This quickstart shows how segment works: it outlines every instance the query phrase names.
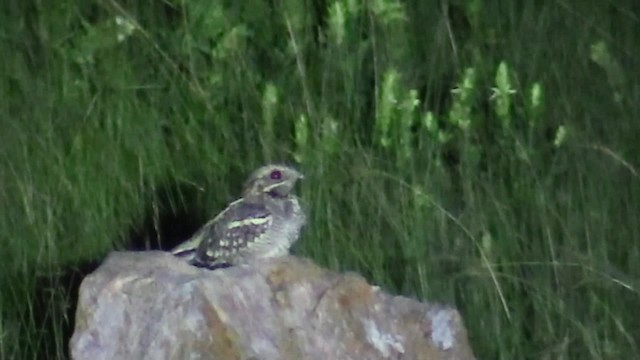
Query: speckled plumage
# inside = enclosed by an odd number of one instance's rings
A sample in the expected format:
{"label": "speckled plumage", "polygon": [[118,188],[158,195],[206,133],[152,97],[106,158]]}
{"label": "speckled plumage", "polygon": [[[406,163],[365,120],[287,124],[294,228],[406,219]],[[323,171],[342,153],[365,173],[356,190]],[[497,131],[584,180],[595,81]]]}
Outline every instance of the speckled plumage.
{"label": "speckled plumage", "polygon": [[306,222],[306,217],[298,198],[291,193],[295,184],[303,175],[289,167],[281,165],[267,165],[253,172],[245,184],[242,197],[232,203],[213,219],[206,224],[190,239],[172,250],[173,254],[184,259],[197,266],[213,268],[220,264],[244,264],[256,259],[282,256],[287,254],[291,245],[297,241],[302,227]]}

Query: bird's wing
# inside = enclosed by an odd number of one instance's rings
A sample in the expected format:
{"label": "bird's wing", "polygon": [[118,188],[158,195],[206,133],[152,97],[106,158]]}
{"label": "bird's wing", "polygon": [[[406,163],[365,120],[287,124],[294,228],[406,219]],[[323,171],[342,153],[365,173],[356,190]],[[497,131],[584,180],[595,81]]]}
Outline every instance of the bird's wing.
{"label": "bird's wing", "polygon": [[196,233],[194,237],[198,243],[198,247],[195,252],[195,263],[206,264],[231,258],[241,250],[262,237],[270,227],[273,221],[273,215],[264,204],[248,202],[241,199],[233,203]]}
{"label": "bird's wing", "polygon": [[248,219],[253,216],[262,217],[269,215],[269,213],[264,206],[246,203],[245,199],[239,199],[229,204],[225,209],[204,225],[190,238],[169,251],[174,255],[187,261],[190,261],[194,259],[196,251],[203,239],[208,243],[216,242],[213,240],[224,236],[224,228],[239,220]]}

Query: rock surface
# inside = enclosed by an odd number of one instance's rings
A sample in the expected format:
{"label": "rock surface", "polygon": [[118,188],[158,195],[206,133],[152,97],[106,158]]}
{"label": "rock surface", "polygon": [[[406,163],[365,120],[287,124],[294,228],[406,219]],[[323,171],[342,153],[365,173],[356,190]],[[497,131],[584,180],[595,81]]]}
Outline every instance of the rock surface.
{"label": "rock surface", "polygon": [[318,267],[307,260],[291,257],[268,260],[249,266],[241,266],[211,271],[192,267],[168,254],[160,252],[117,252],[111,254],[95,272],[85,278],[80,289],[75,331],[70,343],[72,357],[77,360],[126,359],[240,359],[270,360],[327,359],[452,359],[462,360],[473,359],[461,318],[456,310],[442,306],[422,303],[406,298],[386,294],[356,274],[338,274]]}

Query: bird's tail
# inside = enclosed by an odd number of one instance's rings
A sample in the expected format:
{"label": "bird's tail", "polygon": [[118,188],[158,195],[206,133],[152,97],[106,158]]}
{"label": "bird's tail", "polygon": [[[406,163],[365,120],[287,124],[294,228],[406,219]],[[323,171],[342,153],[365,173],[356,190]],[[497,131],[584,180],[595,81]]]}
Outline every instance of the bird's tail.
{"label": "bird's tail", "polygon": [[197,257],[197,250],[203,238],[198,234],[169,251],[175,256],[194,266],[211,270],[230,267],[231,263],[216,261],[203,261]]}
{"label": "bird's tail", "polygon": [[194,237],[180,244],[174,248],[170,251],[173,255],[190,263],[191,263],[195,260],[196,252],[200,242],[200,238]]}

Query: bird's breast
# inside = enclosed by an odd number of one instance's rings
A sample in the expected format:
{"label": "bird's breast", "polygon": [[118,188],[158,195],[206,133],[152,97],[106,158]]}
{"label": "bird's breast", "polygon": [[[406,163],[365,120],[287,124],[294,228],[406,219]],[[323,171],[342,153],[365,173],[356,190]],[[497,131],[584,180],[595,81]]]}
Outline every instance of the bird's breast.
{"label": "bird's breast", "polygon": [[253,242],[249,243],[247,247],[242,252],[247,259],[280,257],[287,255],[292,244],[296,242],[306,221],[306,217],[297,198],[292,196],[286,199],[272,199],[266,202],[266,206],[272,216],[272,220],[267,230]]}

